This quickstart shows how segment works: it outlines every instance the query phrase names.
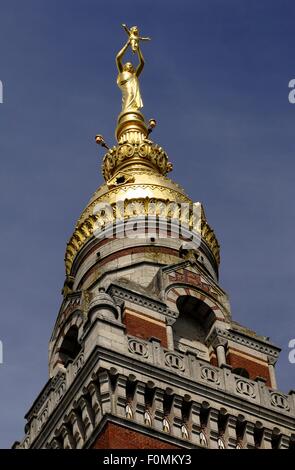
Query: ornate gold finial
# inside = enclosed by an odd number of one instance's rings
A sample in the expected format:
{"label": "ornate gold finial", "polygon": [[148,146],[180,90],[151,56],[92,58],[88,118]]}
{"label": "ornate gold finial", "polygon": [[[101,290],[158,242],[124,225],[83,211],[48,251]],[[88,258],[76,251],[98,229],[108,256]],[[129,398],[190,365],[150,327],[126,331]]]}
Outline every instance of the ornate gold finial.
{"label": "ornate gold finial", "polygon": [[[118,142],[123,142],[138,143],[147,137],[148,133],[146,124],[143,116],[139,110],[143,107],[143,103],[140,90],[139,81],[139,77],[144,67],[144,60],[140,46],[140,41],[146,41],[151,39],[139,36],[139,30],[137,26],[129,28],[123,24],[123,27],[128,35],[128,39],[126,43],[118,53],[116,57],[116,62],[119,73],[117,79],[117,83],[122,92],[122,111],[118,118],[118,123],[116,131],[116,135]],[[135,68],[131,62],[122,63],[122,60],[129,46],[130,46],[133,53],[137,53],[139,61],[139,65]]]}
{"label": "ornate gold finial", "polygon": [[98,134],[98,135],[95,136],[95,139],[96,143],[102,147],[103,147],[109,150],[109,146],[106,143],[103,137],[103,136]]}
{"label": "ornate gold finial", "polygon": [[157,121],[156,120],[152,118],[153,119],[149,119],[148,134],[149,135],[151,134],[153,130],[156,126],[157,125]]}

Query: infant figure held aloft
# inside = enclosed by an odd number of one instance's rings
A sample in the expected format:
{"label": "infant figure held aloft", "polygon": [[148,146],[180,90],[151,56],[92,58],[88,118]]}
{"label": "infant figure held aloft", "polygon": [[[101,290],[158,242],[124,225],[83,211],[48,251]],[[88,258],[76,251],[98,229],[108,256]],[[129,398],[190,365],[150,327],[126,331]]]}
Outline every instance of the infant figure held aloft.
{"label": "infant figure held aloft", "polygon": [[127,34],[128,34],[129,38],[130,45],[133,53],[135,53],[138,49],[140,40],[145,41],[147,41],[152,40],[148,37],[143,37],[139,36],[139,30],[137,26],[133,26],[129,29],[125,24],[122,24],[123,27]]}

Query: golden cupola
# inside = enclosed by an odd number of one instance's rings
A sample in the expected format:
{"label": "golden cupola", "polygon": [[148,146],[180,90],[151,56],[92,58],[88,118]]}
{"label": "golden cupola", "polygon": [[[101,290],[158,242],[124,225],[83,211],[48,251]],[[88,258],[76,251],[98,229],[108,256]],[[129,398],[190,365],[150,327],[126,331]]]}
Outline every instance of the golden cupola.
{"label": "golden cupola", "polygon": [[[88,244],[93,237],[103,238],[108,228],[117,224],[121,224],[127,221],[151,217],[161,220],[185,225],[186,230],[196,234],[210,253],[215,272],[218,273],[219,257],[219,245],[213,231],[208,225],[202,205],[199,204],[199,216],[196,217],[193,202],[186,194],[182,187],[170,179],[167,174],[172,170],[172,166],[164,149],[156,143],[151,140],[151,133],[156,124],[155,120],[151,120],[147,123],[140,109],[143,105],[139,85],[139,77],[144,65],[144,61],[139,42],[141,38],[134,42],[131,31],[125,28],[130,34],[127,42],[117,55],[116,60],[119,73],[117,83],[122,92],[122,111],[119,116],[115,133],[117,142],[112,148],[108,148],[102,136],[96,135],[96,142],[107,149],[102,161],[102,172],[105,182],[95,192],[79,219],[74,232],[67,245],[65,259],[67,279],[71,279],[73,263],[83,247]],[[130,62],[122,64],[122,59],[129,46],[138,55],[139,63],[136,69]]]}

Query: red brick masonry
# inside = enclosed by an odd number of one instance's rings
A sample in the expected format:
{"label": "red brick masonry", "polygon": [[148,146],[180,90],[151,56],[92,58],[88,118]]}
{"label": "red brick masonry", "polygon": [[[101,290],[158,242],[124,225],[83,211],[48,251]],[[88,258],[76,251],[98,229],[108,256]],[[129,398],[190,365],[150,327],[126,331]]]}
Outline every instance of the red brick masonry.
{"label": "red brick masonry", "polygon": [[159,439],[154,438],[133,430],[128,429],[124,427],[114,423],[107,423],[94,444],[92,448],[101,449],[178,449],[179,447],[169,444]]}
{"label": "red brick masonry", "polygon": [[163,347],[167,348],[167,340],[166,327],[164,323],[155,320],[147,316],[142,313],[129,310],[124,311],[124,322],[126,326],[127,334],[138,337],[143,339],[148,340],[153,337],[159,339]]}
{"label": "red brick masonry", "polygon": [[251,357],[247,358],[243,357],[237,354],[232,350],[227,354],[227,363],[233,367],[231,368],[245,368],[248,372],[250,376],[250,379],[255,380],[258,376],[266,379],[266,385],[271,387],[271,383],[270,379],[269,370],[267,363],[264,365],[259,362],[256,362],[254,356],[252,361]]}

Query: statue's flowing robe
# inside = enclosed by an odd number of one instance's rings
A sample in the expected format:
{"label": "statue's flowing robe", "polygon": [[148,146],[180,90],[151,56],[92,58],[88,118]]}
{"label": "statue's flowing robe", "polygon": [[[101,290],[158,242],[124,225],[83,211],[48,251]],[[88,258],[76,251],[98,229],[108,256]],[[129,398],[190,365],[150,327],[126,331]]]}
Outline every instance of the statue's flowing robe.
{"label": "statue's flowing robe", "polygon": [[118,74],[117,83],[122,92],[122,112],[132,110],[137,110],[143,107],[143,103],[141,97],[139,83],[139,81],[135,73],[133,73],[126,71],[124,71]]}

